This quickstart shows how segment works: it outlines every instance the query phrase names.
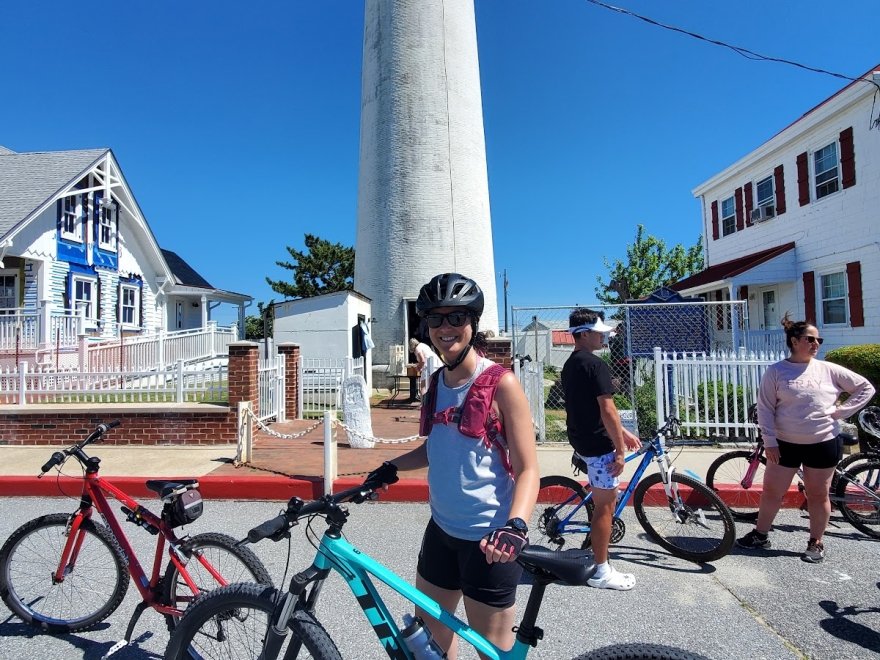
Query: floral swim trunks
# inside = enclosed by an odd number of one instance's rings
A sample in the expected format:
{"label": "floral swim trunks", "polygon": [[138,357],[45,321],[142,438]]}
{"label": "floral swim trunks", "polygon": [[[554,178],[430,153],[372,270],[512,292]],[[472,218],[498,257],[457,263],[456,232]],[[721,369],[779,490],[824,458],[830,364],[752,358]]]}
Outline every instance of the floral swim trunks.
{"label": "floral swim trunks", "polygon": [[608,465],[614,462],[615,453],[613,451],[603,455],[592,457],[586,457],[574,452],[575,459],[580,459],[573,461],[576,465],[579,463],[586,466],[588,479],[591,486],[596,488],[612,490],[617,488],[620,482],[618,477],[612,476],[609,472]]}

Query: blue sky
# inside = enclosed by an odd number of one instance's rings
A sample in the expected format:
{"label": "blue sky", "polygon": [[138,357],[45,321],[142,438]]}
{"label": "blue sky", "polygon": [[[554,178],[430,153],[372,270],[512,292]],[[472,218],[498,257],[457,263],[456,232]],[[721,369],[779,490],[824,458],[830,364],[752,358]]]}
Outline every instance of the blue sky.
{"label": "blue sky", "polygon": [[[34,0],[0,6],[1,144],[19,152],[111,146],[160,245],[181,254],[215,286],[253,295],[256,300],[278,299],[265,282],[288,274],[273,263],[287,258],[286,244],[301,250],[305,232],[351,246],[355,239],[363,5],[361,0],[178,1],[69,3]],[[577,0],[475,0],[476,8],[496,269],[507,269],[511,306],[593,303],[596,275],[607,275],[601,259],[622,258],[639,222],[668,243],[694,244],[700,234],[700,211],[691,189],[755,148],[847,82],[779,64],[749,61],[734,53]],[[880,61],[876,32],[880,11],[878,0],[737,0],[619,0],[616,4],[670,24],[759,52],[857,77]]]}

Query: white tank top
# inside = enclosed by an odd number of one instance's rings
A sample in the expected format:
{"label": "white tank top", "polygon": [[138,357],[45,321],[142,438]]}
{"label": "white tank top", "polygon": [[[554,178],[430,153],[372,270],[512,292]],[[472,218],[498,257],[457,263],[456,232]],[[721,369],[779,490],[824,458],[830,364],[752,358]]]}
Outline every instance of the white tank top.
{"label": "white tank top", "polygon": [[[435,423],[427,440],[429,498],[432,516],[437,524],[448,534],[459,539],[476,541],[492,530],[506,523],[512,501],[514,482],[504,466],[497,447],[486,447],[481,440],[461,435],[456,423],[446,424]],[[438,381],[435,412],[452,407],[460,408],[475,378],[493,362],[481,357],[473,377],[460,387],[452,388],[445,385],[446,369],[441,374]]]}

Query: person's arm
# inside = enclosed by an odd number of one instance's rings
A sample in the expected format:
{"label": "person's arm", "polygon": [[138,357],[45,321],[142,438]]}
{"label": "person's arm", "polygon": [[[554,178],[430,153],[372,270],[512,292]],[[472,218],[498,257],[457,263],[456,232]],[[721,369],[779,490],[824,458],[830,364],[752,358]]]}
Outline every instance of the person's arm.
{"label": "person's arm", "polygon": [[[503,376],[496,391],[495,399],[503,426],[508,447],[511,466],[514,476],[514,489],[511,505],[507,515],[508,519],[517,518],[528,521],[532,514],[539,490],[540,472],[536,452],[534,428],[528,401],[517,379],[512,372]],[[504,552],[489,543],[486,536],[480,543],[489,563],[498,561],[502,562],[513,561],[518,551],[514,552]]]}
{"label": "person's arm", "polygon": [[418,447],[389,461],[392,464],[400,471],[408,471],[423,468],[428,466],[427,446],[427,440]]}
{"label": "person's arm", "polygon": [[765,449],[778,447],[775,422],[775,415],[777,400],[776,370],[771,367],[763,375],[760,382],[757,405],[758,425],[760,429]]}
{"label": "person's arm", "polygon": [[[609,473],[615,477],[619,476],[623,471],[625,463],[625,455],[628,441],[632,442],[625,436],[619,413],[614,403],[612,395],[602,395],[597,397],[600,414],[603,424],[614,446],[615,457],[614,462],[608,465]],[[635,449],[641,444],[636,437]]]}
{"label": "person's arm", "polygon": [[836,387],[850,395],[846,401],[835,407],[831,414],[832,419],[838,420],[850,417],[867,405],[875,393],[875,389],[866,378],[846,368],[835,365],[832,368],[832,375]]}

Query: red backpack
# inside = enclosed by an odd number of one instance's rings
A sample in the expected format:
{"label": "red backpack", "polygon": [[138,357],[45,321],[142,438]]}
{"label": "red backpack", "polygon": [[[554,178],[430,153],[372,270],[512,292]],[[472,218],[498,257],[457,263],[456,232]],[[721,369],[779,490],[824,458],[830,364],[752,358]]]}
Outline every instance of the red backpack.
{"label": "red backpack", "polygon": [[425,436],[429,435],[434,424],[439,423],[448,425],[456,422],[460,434],[483,441],[483,445],[488,448],[495,447],[498,451],[503,465],[508,474],[513,475],[501,421],[492,408],[495,393],[501,378],[511,370],[497,364],[493,364],[480,373],[472,384],[461,407],[451,407],[439,412],[435,410],[437,397],[438,381],[442,368],[432,374],[429,386],[423,400],[420,415],[420,435]]}

